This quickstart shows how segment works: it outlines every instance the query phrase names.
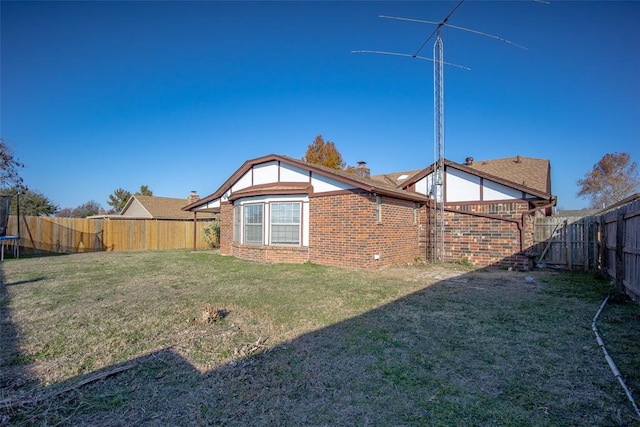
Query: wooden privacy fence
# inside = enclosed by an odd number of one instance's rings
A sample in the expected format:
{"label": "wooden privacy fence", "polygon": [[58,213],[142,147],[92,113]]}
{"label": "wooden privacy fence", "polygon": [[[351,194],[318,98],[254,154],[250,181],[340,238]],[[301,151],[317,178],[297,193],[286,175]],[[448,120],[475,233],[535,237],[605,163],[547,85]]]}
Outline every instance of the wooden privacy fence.
{"label": "wooden privacy fence", "polygon": [[[94,219],[20,216],[20,250],[24,253],[60,253],[102,251],[146,250],[194,249],[194,222],[189,220],[133,219]],[[203,239],[203,229],[211,224],[211,220],[198,220],[197,227],[196,249],[209,249],[210,247]],[[18,218],[10,215],[6,234],[18,235]]]}
{"label": "wooden privacy fence", "polygon": [[534,244],[531,249],[537,265],[551,265],[569,269],[581,268],[585,270],[602,271],[614,279],[617,291],[627,293],[635,300],[640,301],[640,195],[635,195],[620,203],[619,207],[594,216],[582,217],[556,217],[536,218],[534,225]]}
{"label": "wooden privacy fence", "polygon": [[601,253],[602,269],[615,281],[617,291],[624,291],[637,301],[640,301],[640,197],[634,201],[610,212],[605,213],[600,216],[601,239]]}
{"label": "wooden privacy fence", "polygon": [[545,264],[570,269],[581,268],[585,270],[594,270],[598,268],[598,222],[596,217],[562,217],[553,216],[536,218],[534,225],[534,244],[531,251],[535,256],[536,265]]}

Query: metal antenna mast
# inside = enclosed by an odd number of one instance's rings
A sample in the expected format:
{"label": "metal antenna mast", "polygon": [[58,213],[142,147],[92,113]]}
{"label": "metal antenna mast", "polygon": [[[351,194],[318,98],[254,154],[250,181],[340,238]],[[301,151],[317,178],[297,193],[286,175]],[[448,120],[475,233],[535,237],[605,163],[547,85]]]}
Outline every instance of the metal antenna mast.
{"label": "metal antenna mast", "polygon": [[[528,49],[498,36],[462,27],[451,25],[447,23],[452,14],[461,6],[464,0],[460,0],[456,5],[442,21],[438,22],[381,15],[378,17],[421,23],[435,24],[436,28],[422,44],[413,55],[399,53],[367,50],[352,51],[352,53],[371,53],[410,57],[425,60],[433,61],[434,65],[434,147],[435,169],[432,174],[431,191],[434,206],[433,213],[434,224],[433,228],[433,252],[432,257],[434,262],[444,262],[444,243],[445,221],[444,210],[445,200],[444,133],[444,75],[443,66],[448,65],[470,70],[466,67],[443,61],[443,45],[440,30],[444,26],[466,31],[496,39],[522,49]],[[433,47],[433,58],[426,58],[418,55],[435,34],[436,38]]]}
{"label": "metal antenna mast", "polygon": [[434,68],[434,158],[436,158],[435,169],[432,175],[432,195],[434,203],[433,216],[434,220],[433,227],[433,252],[432,257],[434,262],[444,262],[444,242],[445,222],[444,209],[445,199],[444,136],[444,86],[443,55],[443,45],[440,30],[447,22],[453,13],[460,7],[464,0],[460,0],[459,2],[439,24],[438,22],[434,31],[415,52],[414,56],[418,55],[423,48],[435,34],[436,38],[433,48]]}
{"label": "metal antenna mast", "polygon": [[436,40],[433,47],[434,67],[434,158],[437,158],[436,167],[432,179],[432,192],[435,205],[434,213],[433,242],[434,246],[433,257],[434,262],[439,261],[444,261],[444,233],[445,229],[444,212],[444,100],[443,46],[439,29],[438,30]]}

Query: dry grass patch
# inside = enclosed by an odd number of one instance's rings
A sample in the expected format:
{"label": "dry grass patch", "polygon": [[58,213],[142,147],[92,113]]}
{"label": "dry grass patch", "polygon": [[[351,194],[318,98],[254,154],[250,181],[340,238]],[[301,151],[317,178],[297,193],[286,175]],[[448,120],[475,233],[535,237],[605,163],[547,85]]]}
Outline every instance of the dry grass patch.
{"label": "dry grass patch", "polygon": [[[608,367],[590,329],[591,320],[610,287],[608,283],[580,273],[534,272],[528,274],[491,270],[475,270],[447,264],[390,268],[372,273],[309,265],[256,264],[210,254],[175,251],[132,253],[97,253],[13,260],[2,263],[0,379],[0,423],[82,425],[354,425],[631,425],[637,422],[630,405]],[[623,302],[606,307],[598,327],[633,391],[640,389],[640,366],[636,356],[640,348],[640,311],[637,305]],[[85,386],[73,388],[83,380],[90,380]],[[110,376],[112,369],[126,368]]]}

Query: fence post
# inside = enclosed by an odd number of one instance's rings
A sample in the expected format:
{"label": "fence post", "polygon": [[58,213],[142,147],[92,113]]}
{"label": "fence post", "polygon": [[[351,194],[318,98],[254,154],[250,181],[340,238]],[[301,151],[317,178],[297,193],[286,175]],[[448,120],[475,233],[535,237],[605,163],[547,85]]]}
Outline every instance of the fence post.
{"label": "fence post", "polygon": [[573,250],[572,245],[573,247],[572,236],[572,230],[573,226],[570,227],[570,224],[568,224],[568,220],[565,220],[564,224],[565,232],[565,237],[566,253],[568,269],[572,271],[573,265]]}
{"label": "fence post", "polygon": [[608,274],[609,266],[608,253],[607,249],[608,233],[605,220],[605,215],[601,214],[598,219],[599,221],[599,231],[600,231],[598,239],[599,246],[598,249],[598,254],[600,258],[600,267],[604,273]]}
{"label": "fence post", "polygon": [[598,252],[597,254],[598,247],[597,243],[598,233],[599,228],[595,218],[590,216],[590,224],[589,247],[590,255],[591,253],[589,268],[590,266],[591,271],[597,271],[598,265]]}
{"label": "fence post", "polygon": [[616,261],[615,274],[615,285],[616,293],[619,294],[623,293],[624,289],[624,278],[625,276],[624,265],[624,213],[625,209],[620,207],[617,211],[616,222],[616,242],[615,257]]}

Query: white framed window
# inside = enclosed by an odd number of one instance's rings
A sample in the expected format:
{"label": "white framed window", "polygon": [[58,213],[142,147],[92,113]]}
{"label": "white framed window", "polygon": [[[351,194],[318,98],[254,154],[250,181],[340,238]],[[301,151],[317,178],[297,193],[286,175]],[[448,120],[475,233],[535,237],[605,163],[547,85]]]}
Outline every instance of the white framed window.
{"label": "white framed window", "polygon": [[301,202],[278,202],[270,204],[270,230],[271,244],[276,245],[299,245],[301,236]]}
{"label": "white framed window", "polygon": [[376,196],[376,220],[377,222],[381,222],[382,220],[382,201],[380,196]]}
{"label": "white framed window", "polygon": [[233,215],[233,242],[241,242],[241,233],[242,213],[242,209],[241,205],[234,206]]}
{"label": "white framed window", "polygon": [[261,202],[260,204],[247,204],[243,206],[244,240],[244,244],[263,245],[263,216],[264,206]]}

